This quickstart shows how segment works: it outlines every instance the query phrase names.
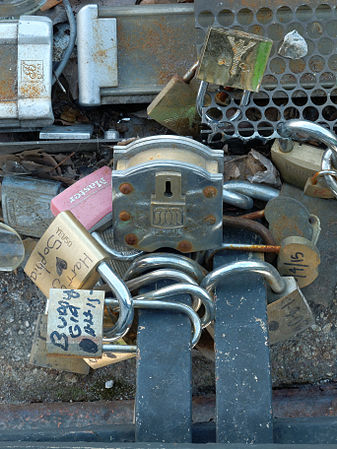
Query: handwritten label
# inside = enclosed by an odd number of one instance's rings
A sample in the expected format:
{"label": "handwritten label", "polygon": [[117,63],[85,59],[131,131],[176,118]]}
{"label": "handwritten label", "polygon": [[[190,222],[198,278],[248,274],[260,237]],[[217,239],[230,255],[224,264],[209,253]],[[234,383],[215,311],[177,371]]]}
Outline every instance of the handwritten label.
{"label": "handwritten label", "polygon": [[306,300],[300,290],[296,289],[286,296],[273,302],[267,306],[269,333],[269,340],[271,344],[286,340],[309,327],[315,322],[310,308]]}
{"label": "handwritten label", "polygon": [[102,357],[102,341],[104,306],[104,291],[65,289],[51,289],[49,298],[48,313],[47,338],[47,352],[51,354],[55,354],[67,356],[92,357]]}
{"label": "handwritten label", "polygon": [[281,247],[278,258],[277,267],[279,271],[282,275],[295,277],[300,288],[307,286],[317,278],[318,274],[318,266],[320,263],[320,258],[318,249],[307,238],[296,236],[285,238],[281,243]]}
{"label": "handwritten label", "polygon": [[53,221],[39,241],[27,262],[24,271],[30,278],[41,290],[48,297],[50,288],[72,289],[70,288],[92,288],[100,277],[96,271],[96,266],[100,262],[108,257],[104,250],[100,247],[87,231],[75,218],[68,210],[59,214]]}

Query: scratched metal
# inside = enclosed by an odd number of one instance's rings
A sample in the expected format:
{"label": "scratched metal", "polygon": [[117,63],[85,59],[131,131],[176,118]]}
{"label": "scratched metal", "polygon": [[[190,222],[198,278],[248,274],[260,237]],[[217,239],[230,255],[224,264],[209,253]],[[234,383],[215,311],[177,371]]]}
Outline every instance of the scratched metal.
{"label": "scratched metal", "polygon": [[[251,95],[247,106],[242,107],[242,115],[236,120],[230,123],[230,118],[238,107],[242,91],[225,92],[221,88],[207,94],[207,105],[202,110],[203,135],[209,143],[237,137],[243,140],[256,138],[273,139],[279,136],[277,129],[278,122],[295,118],[302,118],[319,123],[333,131],[337,132],[337,95],[336,80],[337,58],[337,4],[331,0],[305,2],[300,0],[285,3],[278,0],[265,1],[261,0],[240,0],[224,2],[216,0],[195,0],[195,20],[198,31],[197,38],[197,47],[200,52],[208,27],[212,25],[240,30],[271,38],[274,42],[260,91]],[[295,29],[303,36],[308,45],[308,54],[303,58],[294,60],[280,56],[277,52],[286,33]]]}

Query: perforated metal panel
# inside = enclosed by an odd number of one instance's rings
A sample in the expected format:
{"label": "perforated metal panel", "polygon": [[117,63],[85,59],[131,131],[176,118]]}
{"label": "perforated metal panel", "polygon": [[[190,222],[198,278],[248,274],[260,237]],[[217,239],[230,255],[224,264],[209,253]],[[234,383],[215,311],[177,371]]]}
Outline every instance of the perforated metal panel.
{"label": "perforated metal panel", "polygon": [[[231,123],[230,119],[239,106],[242,91],[236,90],[230,92],[221,88],[210,86],[202,110],[203,133],[209,143],[234,137],[238,137],[244,140],[256,138],[271,139],[278,137],[277,124],[281,121],[296,118],[303,118],[320,124],[337,133],[337,90],[336,81],[337,59],[337,16],[336,1],[313,1],[307,2],[296,0],[288,1],[287,5],[279,0],[232,0],[228,1],[208,0],[195,0],[195,19],[198,30],[197,39],[197,46],[199,53],[209,26],[218,26],[237,29],[271,38],[274,42],[260,92],[251,94],[248,104],[241,108],[242,112],[239,118]],[[278,51],[285,35],[291,30],[297,30],[305,39],[308,45],[308,54],[303,58],[295,60],[279,56]]]}

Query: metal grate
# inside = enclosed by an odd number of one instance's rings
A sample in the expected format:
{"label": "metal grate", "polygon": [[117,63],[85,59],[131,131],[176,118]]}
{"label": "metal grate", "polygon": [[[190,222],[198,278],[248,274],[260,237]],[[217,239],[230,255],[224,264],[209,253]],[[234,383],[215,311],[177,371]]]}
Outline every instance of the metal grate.
{"label": "metal grate", "polygon": [[[208,27],[215,26],[238,29],[271,38],[274,42],[260,92],[251,94],[248,104],[240,108],[242,112],[238,120],[230,121],[240,102],[242,91],[235,90],[230,92],[224,89],[210,86],[206,96],[202,114],[203,134],[209,143],[226,140],[235,137],[245,140],[256,138],[271,139],[280,137],[277,131],[277,124],[281,121],[296,118],[301,118],[321,124],[332,131],[337,132],[337,89],[336,82],[337,60],[337,11],[336,2],[329,0],[323,2],[311,1],[309,5],[302,1],[294,0],[286,5],[279,0],[231,0],[226,2],[215,0],[195,0],[195,19],[198,30],[197,39],[197,47],[200,52]],[[308,45],[308,54],[304,58],[293,60],[281,56],[277,53],[285,34],[296,29],[305,39]]]}

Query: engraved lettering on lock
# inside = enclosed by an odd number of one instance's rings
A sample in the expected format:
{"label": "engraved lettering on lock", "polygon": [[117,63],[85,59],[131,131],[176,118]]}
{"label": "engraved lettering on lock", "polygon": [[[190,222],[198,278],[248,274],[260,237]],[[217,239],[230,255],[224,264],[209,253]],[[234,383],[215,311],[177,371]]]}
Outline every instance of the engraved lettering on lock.
{"label": "engraved lettering on lock", "polygon": [[48,262],[45,256],[49,254],[51,249],[53,249],[57,251],[62,246],[62,242],[60,240],[56,239],[55,238],[54,234],[52,234],[48,239],[44,248],[42,252],[41,251],[37,252],[40,257],[39,261],[35,263],[34,269],[32,271],[29,276],[31,280],[36,281],[39,275],[40,276],[41,275],[43,271],[45,271],[49,274],[51,273],[50,272],[47,268],[47,264]]}
{"label": "engraved lettering on lock", "polygon": [[64,233],[62,229],[58,227],[56,233],[67,246],[70,247],[72,246],[72,242],[68,236]]}
{"label": "engraved lettering on lock", "polygon": [[81,270],[85,267],[88,271],[92,268],[93,260],[85,253],[83,253],[82,257],[74,264],[71,270],[70,270],[73,275],[72,278],[68,273],[66,277],[69,282],[68,285],[69,288],[71,286],[74,280],[78,275]]}
{"label": "engraved lettering on lock", "polygon": [[183,207],[175,206],[154,206],[153,204],[152,211],[152,226],[160,228],[170,229],[171,228],[178,228],[184,226],[184,211]]}
{"label": "engraved lettering on lock", "polygon": [[43,78],[43,61],[41,60],[22,60],[21,62],[22,76],[22,80],[25,81],[32,81],[39,82],[44,79]]}
{"label": "engraved lettering on lock", "polygon": [[70,197],[70,203],[72,203],[84,196],[87,198],[96,193],[91,191],[91,190],[104,188],[108,186],[108,181],[103,177],[101,177],[101,178],[89,184],[81,189],[76,193]]}
{"label": "engraved lettering on lock", "polygon": [[244,63],[241,63],[241,59],[250,49],[256,45],[256,42],[243,40],[244,39],[238,39],[233,36],[227,36],[232,48],[233,54],[232,66],[229,71],[230,75],[234,76],[238,73],[238,69],[241,68],[242,71],[249,71],[250,69],[248,65]]}
{"label": "engraved lettering on lock", "polygon": [[296,306],[296,302],[295,297],[288,302],[282,306],[282,308],[285,312],[285,317],[287,318],[286,323],[287,326],[291,328],[297,328],[303,321],[304,323],[301,312],[301,308],[297,305]]}

